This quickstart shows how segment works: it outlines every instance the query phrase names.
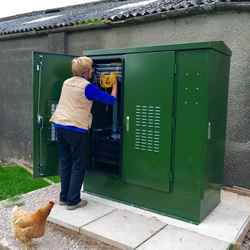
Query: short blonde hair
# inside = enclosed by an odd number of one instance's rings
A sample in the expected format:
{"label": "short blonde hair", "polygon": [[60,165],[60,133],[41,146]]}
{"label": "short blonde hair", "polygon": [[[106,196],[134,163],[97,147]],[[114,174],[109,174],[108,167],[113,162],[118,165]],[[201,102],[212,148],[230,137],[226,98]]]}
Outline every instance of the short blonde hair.
{"label": "short blonde hair", "polygon": [[93,64],[93,60],[91,58],[84,56],[82,57],[78,57],[73,59],[72,62],[72,72],[74,76],[82,76],[82,75],[86,70],[87,69],[91,69]]}

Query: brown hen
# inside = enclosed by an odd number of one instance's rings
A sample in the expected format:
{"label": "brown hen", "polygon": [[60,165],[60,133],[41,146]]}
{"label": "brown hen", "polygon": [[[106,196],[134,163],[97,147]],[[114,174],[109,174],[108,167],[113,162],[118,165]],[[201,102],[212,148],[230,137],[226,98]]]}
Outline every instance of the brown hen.
{"label": "brown hen", "polygon": [[49,201],[47,205],[38,209],[38,210],[32,213],[26,211],[16,206],[13,208],[12,212],[12,216],[11,220],[13,233],[15,238],[23,243],[25,249],[30,249],[31,247],[32,239],[41,237],[44,235],[45,231],[46,220],[51,210],[54,205],[54,201]]}

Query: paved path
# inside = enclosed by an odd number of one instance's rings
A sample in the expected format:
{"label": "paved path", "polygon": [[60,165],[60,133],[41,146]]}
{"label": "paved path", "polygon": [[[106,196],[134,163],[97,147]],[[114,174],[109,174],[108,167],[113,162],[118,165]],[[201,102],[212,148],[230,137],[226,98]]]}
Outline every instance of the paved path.
{"label": "paved path", "polygon": [[49,220],[64,227],[72,229],[80,233],[102,241],[122,249],[157,250],[181,250],[185,249],[200,250],[225,250],[229,248],[231,243],[235,243],[240,236],[250,220],[250,198],[223,191],[222,194],[222,201],[212,213],[199,225],[195,225],[147,211],[112,201],[88,194],[83,194],[89,202],[88,206],[74,211],[67,211],[64,207],[56,206],[49,218]]}
{"label": "paved path", "polygon": [[[195,225],[184,222],[116,202],[101,198],[88,194],[83,194],[89,202],[87,207],[78,209],[74,211],[68,211],[63,207],[56,204],[48,220],[56,224],[48,223],[46,235],[40,239],[34,240],[33,249],[42,250],[57,250],[59,246],[63,250],[69,249],[72,250],[104,250],[127,249],[150,250],[181,250],[185,249],[200,250],[227,250],[232,242],[235,242],[250,219],[250,198],[248,198],[228,192],[222,192],[222,203],[199,225]],[[20,249],[19,243],[14,240],[10,228],[10,214],[12,207],[5,203],[0,203],[0,250],[5,245],[6,249],[16,250]],[[53,185],[24,195],[22,201],[26,209],[33,210],[41,206],[49,200],[57,200],[59,185]],[[250,250],[249,238],[247,236],[241,250]]]}

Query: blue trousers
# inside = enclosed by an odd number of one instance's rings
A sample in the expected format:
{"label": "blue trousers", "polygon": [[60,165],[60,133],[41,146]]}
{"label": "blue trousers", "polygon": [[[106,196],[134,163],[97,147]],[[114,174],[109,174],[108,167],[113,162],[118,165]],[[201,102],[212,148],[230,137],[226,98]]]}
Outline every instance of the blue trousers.
{"label": "blue trousers", "polygon": [[60,172],[61,184],[60,201],[66,202],[69,205],[74,205],[80,202],[81,200],[80,196],[81,188],[84,178],[88,162],[88,132],[82,133],[69,130],[62,128],[56,128],[56,132],[58,141],[59,153],[59,158]]}

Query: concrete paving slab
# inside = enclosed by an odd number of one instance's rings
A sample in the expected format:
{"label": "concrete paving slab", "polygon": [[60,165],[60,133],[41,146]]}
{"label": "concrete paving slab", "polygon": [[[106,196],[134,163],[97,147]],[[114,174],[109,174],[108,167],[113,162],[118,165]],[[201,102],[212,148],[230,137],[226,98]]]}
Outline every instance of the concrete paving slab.
{"label": "concrete paving slab", "polygon": [[139,214],[145,216],[149,218],[154,217],[167,224],[191,231],[196,232],[202,235],[210,237],[231,243],[235,243],[239,237],[245,226],[249,223],[250,219],[250,206],[248,206],[250,203],[249,198],[245,196],[232,194],[231,192],[226,191],[222,191],[222,201],[199,225],[196,225],[166,216],[165,216],[138,208],[130,206],[124,204],[99,197],[89,194],[83,194],[88,199],[93,199],[102,203],[106,205],[109,205],[118,209],[126,209],[131,212]]}
{"label": "concrete paving slab", "polygon": [[66,210],[66,207],[64,206],[55,205],[50,215],[49,216],[48,221],[69,229],[79,232],[81,226],[85,225],[102,217],[112,212],[115,208],[93,200],[88,200],[88,203],[86,207],[80,208],[77,209],[72,211]]}
{"label": "concrete paving slab", "polygon": [[[170,250],[179,249],[190,249],[194,250],[198,249],[205,250],[210,246],[209,250],[226,250],[231,243],[235,243],[239,236],[250,220],[250,198],[233,194],[224,190],[222,197],[222,201],[216,209],[199,225],[190,224],[182,221],[141,209],[85,193],[83,195],[89,202],[88,206],[74,211],[68,211],[63,207],[56,206],[54,210],[50,215],[49,220],[64,227],[69,228],[96,239],[119,248],[126,249],[134,249],[138,246],[138,249],[149,249],[154,246],[168,246]],[[191,242],[193,245],[186,247],[187,242]],[[202,248],[198,245],[203,239]],[[164,243],[167,238],[170,242]],[[152,249],[158,249],[154,247]]]}
{"label": "concrete paving slab", "polygon": [[235,243],[243,229],[250,219],[250,209],[247,211],[239,209],[239,204],[233,203],[229,204],[222,201],[210,214],[203,222],[198,225],[195,225],[178,220],[173,219],[168,217],[164,217],[160,219],[169,224],[185,229],[199,233],[203,235],[215,238],[226,242]]}
{"label": "concrete paving slab", "polygon": [[153,217],[150,218],[130,212],[126,210],[117,210],[85,226],[81,227],[80,232],[81,233],[88,236],[93,237],[98,240],[104,241],[106,243],[122,249],[134,249],[141,244],[146,240],[151,237],[162,229],[166,226],[166,224]]}
{"label": "concrete paving slab", "polygon": [[139,250],[182,250],[186,249],[195,250],[225,250],[229,249],[230,245],[229,243],[210,237],[205,236],[197,233],[178,228],[179,227],[171,226],[169,225],[162,230],[147,241],[136,249]]}
{"label": "concrete paving slab", "polygon": [[[245,211],[237,209],[237,207],[222,203],[211,213],[209,217],[206,218],[204,222],[199,225],[195,227],[195,231],[199,233],[225,241],[230,242],[234,242],[237,238],[238,234],[241,230],[241,229],[249,219],[250,211]],[[189,229],[192,230],[191,227],[185,229]]]}
{"label": "concrete paving slab", "polygon": [[222,199],[224,204],[227,204],[235,206],[237,203],[238,205],[238,210],[247,211],[249,211],[250,207],[250,197],[242,195],[240,195],[236,193],[225,191],[223,191],[222,194]]}

